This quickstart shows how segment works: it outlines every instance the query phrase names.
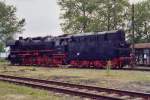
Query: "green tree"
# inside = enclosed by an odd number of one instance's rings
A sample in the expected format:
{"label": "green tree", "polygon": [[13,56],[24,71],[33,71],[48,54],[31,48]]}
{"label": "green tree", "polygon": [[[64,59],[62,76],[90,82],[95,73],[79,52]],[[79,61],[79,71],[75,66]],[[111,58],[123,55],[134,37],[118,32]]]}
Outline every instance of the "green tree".
{"label": "green tree", "polygon": [[96,6],[94,2],[96,0],[59,0],[58,4],[61,6],[61,10],[65,13],[62,13],[61,18],[62,20],[63,18],[63,22],[61,24],[62,28],[65,33],[74,33],[81,32],[85,32],[89,29],[87,29],[89,24],[91,21],[92,14],[96,8]]}
{"label": "green tree", "polygon": [[128,12],[127,12],[129,8],[129,2],[126,0],[97,0],[97,5],[98,7],[96,11],[97,13],[95,17],[95,19],[93,23],[95,25],[90,25],[92,26],[91,30],[95,27],[97,31],[115,30],[117,29],[124,28],[125,28],[126,24],[126,22],[128,19]]}
{"label": "green tree", "polygon": [[148,0],[141,2],[136,4],[135,7],[135,22],[134,20],[135,26],[135,34],[136,32],[135,37],[135,42],[150,42],[150,1]]}
{"label": "green tree", "polygon": [[108,30],[117,29],[121,27],[122,28],[124,27],[124,23],[126,18],[127,18],[127,10],[129,6],[129,4],[127,0],[59,0],[58,3],[61,7],[62,13],[60,18],[64,20],[63,21],[61,24],[62,28],[65,33],[74,33],[81,32],[100,31],[104,31]]}
{"label": "green tree", "polygon": [[0,42],[6,42],[6,40],[13,38],[13,36],[15,33],[23,31],[23,27],[25,23],[25,19],[19,19],[16,15],[16,8],[14,6],[10,5],[6,5],[5,2],[0,1]]}

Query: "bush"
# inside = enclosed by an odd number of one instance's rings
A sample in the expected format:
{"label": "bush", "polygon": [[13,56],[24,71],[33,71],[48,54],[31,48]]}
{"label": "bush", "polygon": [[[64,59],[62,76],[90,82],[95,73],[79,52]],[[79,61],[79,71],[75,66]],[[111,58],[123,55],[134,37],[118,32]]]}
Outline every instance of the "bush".
{"label": "bush", "polygon": [[4,59],[0,58],[0,62],[8,62]]}

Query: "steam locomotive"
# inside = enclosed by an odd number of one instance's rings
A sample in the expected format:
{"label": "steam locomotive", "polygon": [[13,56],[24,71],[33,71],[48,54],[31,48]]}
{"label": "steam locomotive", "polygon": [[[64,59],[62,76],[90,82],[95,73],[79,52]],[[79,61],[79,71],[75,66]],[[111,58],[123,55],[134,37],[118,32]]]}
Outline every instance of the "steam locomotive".
{"label": "steam locomotive", "polygon": [[85,68],[83,67],[94,68],[105,68],[105,65],[106,67],[108,61],[111,61],[111,67],[114,68],[121,68],[126,65],[129,65],[131,62],[130,51],[130,46],[125,40],[125,32],[122,30],[118,30],[114,31],[96,32],[78,34],[68,35],[63,35],[55,37],[49,36],[44,37],[28,38],[23,39],[22,37],[19,37],[19,40],[13,41],[8,41],[6,45],[10,47],[10,53],[8,57],[8,60],[14,65],[28,65],[49,66],[68,65],[76,67]]}

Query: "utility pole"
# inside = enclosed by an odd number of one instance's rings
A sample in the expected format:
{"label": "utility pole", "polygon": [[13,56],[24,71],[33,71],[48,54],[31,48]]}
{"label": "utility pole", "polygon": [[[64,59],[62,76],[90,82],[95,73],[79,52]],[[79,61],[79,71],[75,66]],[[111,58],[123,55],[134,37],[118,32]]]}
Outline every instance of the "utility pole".
{"label": "utility pole", "polygon": [[107,18],[107,30],[110,31],[110,5],[109,0],[106,1],[108,1],[107,8],[108,6],[107,13],[108,13]]}
{"label": "utility pole", "polygon": [[117,20],[116,11],[116,0],[113,0],[113,8],[114,20],[114,30],[118,29],[117,28],[117,22],[116,18]]}
{"label": "utility pole", "polygon": [[132,61],[133,59],[132,64],[133,62],[132,67],[133,69],[134,65],[135,61],[134,62],[135,58],[135,30],[134,32],[135,28],[134,17],[135,10],[134,12],[135,6],[136,5],[132,4]]}
{"label": "utility pole", "polygon": [[83,15],[84,19],[83,24],[83,28],[82,32],[85,32],[86,30],[86,23],[87,23],[85,19],[86,15],[85,5],[85,1],[83,6],[82,4],[83,8]]}

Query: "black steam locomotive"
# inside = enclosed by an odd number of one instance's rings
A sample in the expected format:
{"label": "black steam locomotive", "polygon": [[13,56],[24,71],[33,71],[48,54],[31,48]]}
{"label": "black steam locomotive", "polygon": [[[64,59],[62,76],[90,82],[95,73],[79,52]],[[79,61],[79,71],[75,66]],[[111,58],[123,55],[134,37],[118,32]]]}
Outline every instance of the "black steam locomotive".
{"label": "black steam locomotive", "polygon": [[18,65],[42,65],[46,66],[63,65],[67,64],[68,65],[79,67],[86,67],[103,68],[107,65],[107,61],[111,61],[111,64],[113,68],[121,68],[126,65],[130,64],[131,60],[130,53],[130,46],[125,40],[125,32],[122,30],[118,30],[116,31],[96,32],[91,33],[87,33],[68,35],[64,35],[56,37],[47,36],[47,37],[26,38],[24,39],[20,36],[19,40],[13,41],[8,41],[7,46],[11,47],[10,48],[10,54],[8,58],[11,63],[11,64]]}

